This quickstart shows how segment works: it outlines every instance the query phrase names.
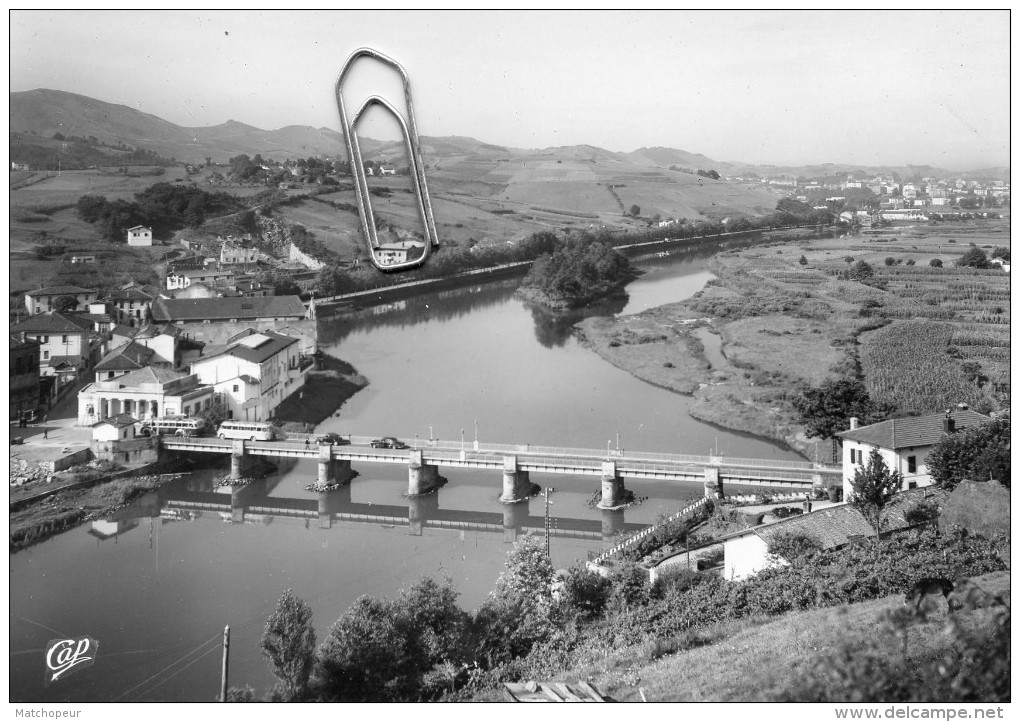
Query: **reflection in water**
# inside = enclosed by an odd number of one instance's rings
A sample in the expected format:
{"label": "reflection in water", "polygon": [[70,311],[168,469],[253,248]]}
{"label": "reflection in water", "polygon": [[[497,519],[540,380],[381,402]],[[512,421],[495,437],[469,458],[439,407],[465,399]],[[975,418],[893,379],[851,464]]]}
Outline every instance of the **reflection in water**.
{"label": "reflection in water", "polygon": [[588,317],[595,316],[611,316],[622,312],[628,301],[628,296],[624,291],[611,297],[605,298],[584,307],[565,311],[554,311],[537,304],[528,303],[524,304],[530,309],[535,325],[535,335],[538,342],[546,348],[562,347],[572,335],[574,325]]}
{"label": "reflection in water", "polygon": [[489,282],[479,285],[432,292],[425,295],[369,307],[352,306],[333,315],[320,317],[318,324],[318,342],[323,347],[336,343],[357,332],[390,327],[404,329],[431,321],[446,321],[464,317],[476,311],[506,302],[513,294],[520,282],[519,277]]}
{"label": "reflection in water", "polygon": [[[353,501],[351,484],[331,490],[298,496],[271,495],[279,481],[278,476],[271,481],[263,480],[239,487],[219,487],[209,478],[198,484],[192,480],[166,486],[160,491],[159,507],[149,506],[128,507],[116,523],[112,518],[101,522],[107,525],[128,523],[129,516],[175,516],[200,511],[219,513],[223,521],[238,524],[270,524],[274,517],[315,518],[320,529],[331,529],[336,522],[352,522],[389,528],[406,525],[408,536],[419,536],[428,528],[458,529],[502,535],[504,542],[511,543],[522,533],[544,531],[545,521],[543,516],[530,516],[528,500],[513,504],[502,504],[494,500],[481,509],[443,508],[440,504],[440,492],[407,498],[401,504]],[[611,542],[621,534],[643,528],[642,524],[626,524],[623,510],[601,510],[601,519],[560,516],[551,519],[553,537],[566,537]]]}

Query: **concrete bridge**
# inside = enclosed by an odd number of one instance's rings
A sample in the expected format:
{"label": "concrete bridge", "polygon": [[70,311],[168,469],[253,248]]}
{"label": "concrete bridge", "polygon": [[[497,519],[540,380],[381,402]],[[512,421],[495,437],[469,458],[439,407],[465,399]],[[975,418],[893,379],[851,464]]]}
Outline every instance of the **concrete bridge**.
{"label": "concrete bridge", "polygon": [[842,469],[807,462],[634,452],[616,449],[586,449],[495,444],[443,442],[427,440],[405,449],[374,448],[370,446],[371,437],[352,436],[346,445],[317,445],[312,436],[293,436],[283,441],[251,441],[196,438],[164,437],[162,449],[181,452],[231,455],[231,478],[242,478],[245,457],[264,456],[315,459],[318,463],[317,486],[343,485],[351,478],[352,461],[408,465],[408,496],[427,494],[443,485],[445,480],[439,473],[439,467],[489,469],[503,474],[502,503],[515,503],[534,495],[540,489],[529,480],[532,472],[600,477],[602,489],[601,508],[617,508],[628,502],[630,496],[624,485],[624,478],[703,482],[707,496],[722,496],[724,484],[790,488],[807,490],[842,483]]}

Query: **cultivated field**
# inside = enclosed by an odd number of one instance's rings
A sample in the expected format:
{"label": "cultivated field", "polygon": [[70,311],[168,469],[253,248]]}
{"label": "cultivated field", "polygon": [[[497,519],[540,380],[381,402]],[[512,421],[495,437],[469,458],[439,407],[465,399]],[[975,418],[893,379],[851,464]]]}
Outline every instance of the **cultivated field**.
{"label": "cultivated field", "polygon": [[[579,325],[586,344],[606,359],[648,381],[698,398],[691,415],[709,422],[785,442],[812,459],[827,446],[805,438],[790,401],[804,386],[860,372],[874,400],[893,403],[902,414],[934,413],[963,401],[985,412],[1008,404],[1010,347],[1009,274],[997,268],[977,270],[953,265],[972,242],[987,253],[995,246],[1010,247],[1008,220],[893,228],[882,233],[816,240],[780,242],[717,255],[711,268],[718,277],[687,303],[671,304],[619,319],[589,319]],[[722,339],[724,363],[706,364],[688,320],[707,317]],[[858,259],[867,262],[876,273],[869,286],[839,275]],[[944,262],[940,269],[928,265],[934,257]],[[643,337],[635,343],[636,328]]]}

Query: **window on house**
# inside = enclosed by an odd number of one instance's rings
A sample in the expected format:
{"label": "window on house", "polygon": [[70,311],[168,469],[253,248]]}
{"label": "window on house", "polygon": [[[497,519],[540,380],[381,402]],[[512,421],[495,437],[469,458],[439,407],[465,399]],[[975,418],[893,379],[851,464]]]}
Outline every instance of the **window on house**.
{"label": "window on house", "polygon": [[115,371],[109,371],[107,374],[107,378],[110,379],[114,378]]}
{"label": "window on house", "polygon": [[65,343],[64,344],[68,343],[68,336],[66,335],[62,335],[62,338],[61,343]]}
{"label": "window on house", "polygon": [[43,353],[43,358],[44,360],[48,360],[49,358],[49,352],[48,350],[44,350]]}
{"label": "window on house", "polygon": [[47,335],[45,336],[41,336],[40,339],[42,342],[43,343],[49,343],[49,336]]}
{"label": "window on house", "polygon": [[235,393],[239,391],[239,386],[238,384],[234,384],[233,387],[233,392],[235,392]]}
{"label": "window on house", "polygon": [[908,456],[907,461],[908,469],[908,473],[912,474],[917,472],[916,456]]}

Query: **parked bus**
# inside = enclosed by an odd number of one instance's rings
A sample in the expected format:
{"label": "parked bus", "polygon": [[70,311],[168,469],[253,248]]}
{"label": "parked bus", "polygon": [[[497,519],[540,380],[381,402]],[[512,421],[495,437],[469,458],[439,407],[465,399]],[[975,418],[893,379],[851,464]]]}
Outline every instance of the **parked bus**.
{"label": "parked bus", "polygon": [[167,417],[160,417],[141,423],[140,432],[143,436],[162,435],[172,435],[182,437],[195,437],[204,435],[209,431],[204,419],[182,416],[169,416]]}
{"label": "parked bus", "polygon": [[221,424],[218,431],[218,438],[223,439],[245,439],[255,441],[270,441],[274,439],[274,428],[270,423],[234,420],[228,420]]}

